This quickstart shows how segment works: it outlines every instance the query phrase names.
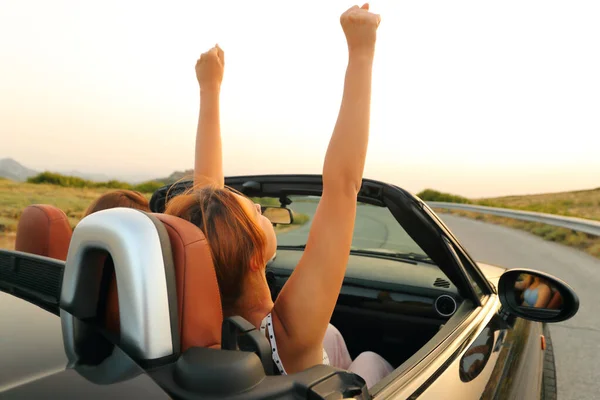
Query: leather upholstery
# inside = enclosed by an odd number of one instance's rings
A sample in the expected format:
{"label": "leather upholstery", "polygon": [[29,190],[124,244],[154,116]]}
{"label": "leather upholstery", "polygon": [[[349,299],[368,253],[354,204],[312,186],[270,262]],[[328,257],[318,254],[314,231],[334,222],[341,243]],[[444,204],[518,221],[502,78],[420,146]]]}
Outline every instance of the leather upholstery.
{"label": "leather upholstery", "polygon": [[546,308],[553,309],[560,309],[562,306],[562,297],[559,291],[555,291],[552,296]]}
{"label": "leather upholstery", "polygon": [[50,205],[36,204],[25,208],[19,220],[16,237],[15,250],[62,260],[66,260],[72,233],[72,229],[66,215],[62,210]]}
{"label": "leather upholstery", "polygon": [[[191,347],[209,347],[220,348],[221,330],[223,318],[220,294],[211,254],[208,244],[201,230],[191,223],[174,216],[162,214],[151,214],[158,218],[166,227],[170,240],[176,279],[179,326],[182,352]],[[113,271],[108,290],[107,311],[105,322],[107,329],[117,333],[119,328],[118,297],[116,283]]]}

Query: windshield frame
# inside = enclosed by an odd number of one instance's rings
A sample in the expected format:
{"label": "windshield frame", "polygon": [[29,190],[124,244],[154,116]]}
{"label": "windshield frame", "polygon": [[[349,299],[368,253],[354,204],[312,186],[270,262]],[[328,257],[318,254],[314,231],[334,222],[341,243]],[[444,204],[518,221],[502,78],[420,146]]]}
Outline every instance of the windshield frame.
{"label": "windshield frame", "polygon": [[[478,296],[467,270],[473,271],[478,278],[484,276],[455,237],[449,233],[444,225],[426,211],[424,202],[409,192],[395,185],[364,178],[357,198],[357,202],[387,207],[396,220],[422,250],[426,253],[457,288],[461,296],[472,301],[475,307],[481,306],[485,295],[494,293],[491,284],[484,279],[479,288],[481,292]],[[237,191],[248,197],[277,197],[285,204],[287,196],[298,195],[308,195],[321,196],[323,187],[322,175],[310,174],[294,175],[275,174],[271,175],[246,175],[225,177],[225,184],[227,188]],[[150,201],[151,212],[163,212],[168,195],[168,199],[184,192],[192,187],[193,181],[180,181],[173,184],[165,185],[154,193]],[[464,256],[460,260],[455,257],[456,247]]]}

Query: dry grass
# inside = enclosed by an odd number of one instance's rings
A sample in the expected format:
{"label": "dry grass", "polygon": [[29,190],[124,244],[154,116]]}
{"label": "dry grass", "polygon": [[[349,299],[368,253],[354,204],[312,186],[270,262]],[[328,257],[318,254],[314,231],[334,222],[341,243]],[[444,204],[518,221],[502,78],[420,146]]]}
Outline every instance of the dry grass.
{"label": "dry grass", "polygon": [[[511,196],[480,199],[470,199],[470,203],[479,205],[537,212],[595,220],[600,220],[600,188],[596,189],[531,195]],[[556,242],[580,249],[600,259],[600,238],[582,233],[548,225],[477,213],[458,210],[439,209],[435,212],[446,213],[510,227],[530,232],[547,240]]]}
{"label": "dry grass", "polygon": [[526,231],[541,237],[547,240],[559,243],[579,249],[595,257],[600,258],[600,237],[594,236],[579,232],[575,232],[568,229],[537,223],[472,212],[460,210],[440,209],[433,209],[437,213],[445,213],[473,219],[488,223],[492,223]]}
{"label": "dry grass", "polygon": [[600,188],[595,189],[569,192],[552,193],[522,196],[512,196],[473,200],[476,204],[538,212],[568,216],[583,218],[587,219],[600,220]]}
{"label": "dry grass", "polygon": [[13,233],[0,233],[0,249],[5,249],[14,250],[15,242],[15,234]]}
{"label": "dry grass", "polygon": [[[46,184],[35,184],[16,182],[8,180],[0,180],[0,248],[14,249],[15,232],[19,218],[24,208],[33,204],[51,204],[63,210],[67,214],[72,228],[77,224],[92,201],[103,194],[114,189],[98,188],[91,189],[69,188]],[[147,194],[148,200],[151,195]]]}
{"label": "dry grass", "polygon": [[0,180],[0,248],[14,249],[15,232],[19,218],[24,208],[32,204],[52,204],[63,210],[69,218],[70,223],[74,227],[81,218],[86,209],[93,200],[112,189],[86,189],[66,188],[52,185],[23,183],[6,180]]}
{"label": "dry grass", "polygon": [[[81,219],[88,206],[101,195],[115,189],[99,188],[71,188],[45,184],[36,184],[16,182],[0,178],[0,249],[14,249],[15,235],[18,220],[24,208],[33,204],[51,204],[63,210],[68,216],[71,226],[74,227]],[[278,226],[274,229],[279,233],[295,229],[308,220],[308,216],[296,215],[294,225],[284,226]],[[144,194],[150,200],[151,194]]]}

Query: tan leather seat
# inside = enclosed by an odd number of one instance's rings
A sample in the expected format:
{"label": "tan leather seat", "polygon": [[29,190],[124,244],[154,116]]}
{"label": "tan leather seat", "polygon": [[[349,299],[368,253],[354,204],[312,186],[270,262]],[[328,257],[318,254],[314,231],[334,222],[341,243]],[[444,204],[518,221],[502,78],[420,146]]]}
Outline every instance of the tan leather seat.
{"label": "tan leather seat", "polygon": [[[216,274],[208,244],[201,230],[191,223],[177,217],[163,214],[151,214],[159,219],[163,223],[167,230],[171,244],[171,248],[176,277],[179,329],[181,337],[181,353],[191,347],[205,347],[220,348],[222,323],[223,319],[220,294]],[[117,333],[119,329],[119,318],[118,297],[115,277],[113,272],[107,295],[105,325],[108,330]]]}
{"label": "tan leather seat", "polygon": [[15,250],[19,251],[53,258],[65,261],[66,259],[72,234],[72,229],[65,213],[56,207],[50,205],[40,204],[35,204],[25,208],[19,220],[16,237]]}
{"label": "tan leather seat", "polygon": [[553,294],[548,304],[545,308],[552,309],[560,309],[562,306],[563,301],[560,293],[557,289]]}

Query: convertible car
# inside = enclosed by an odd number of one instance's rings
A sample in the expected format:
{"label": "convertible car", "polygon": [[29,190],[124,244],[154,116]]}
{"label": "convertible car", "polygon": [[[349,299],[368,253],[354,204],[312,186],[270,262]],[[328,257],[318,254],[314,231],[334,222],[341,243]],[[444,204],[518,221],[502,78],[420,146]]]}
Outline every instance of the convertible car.
{"label": "convertible car", "polygon": [[[63,212],[50,205],[31,205],[24,210],[18,225],[16,251],[0,250],[0,397],[4,399],[45,398],[91,398],[262,399],[481,399],[516,399],[555,398],[556,384],[552,347],[547,324],[571,318],[578,311],[579,298],[565,282],[538,271],[504,268],[475,262],[449,229],[423,201],[397,186],[365,179],[359,192],[354,236],[345,280],[331,321],[342,333],[353,357],[367,349],[385,357],[396,370],[369,389],[360,376],[324,364],[285,377],[275,374],[268,340],[239,315],[223,319],[217,282],[211,256],[202,232],[189,222],[162,213],[167,200],[190,187],[191,181],[160,188],[151,198],[152,214],[125,208],[106,209],[86,217],[72,231]],[[322,189],[322,178],[316,175],[229,176],[225,184],[260,202],[278,232],[277,254],[265,270],[275,299],[301,256]]]}

